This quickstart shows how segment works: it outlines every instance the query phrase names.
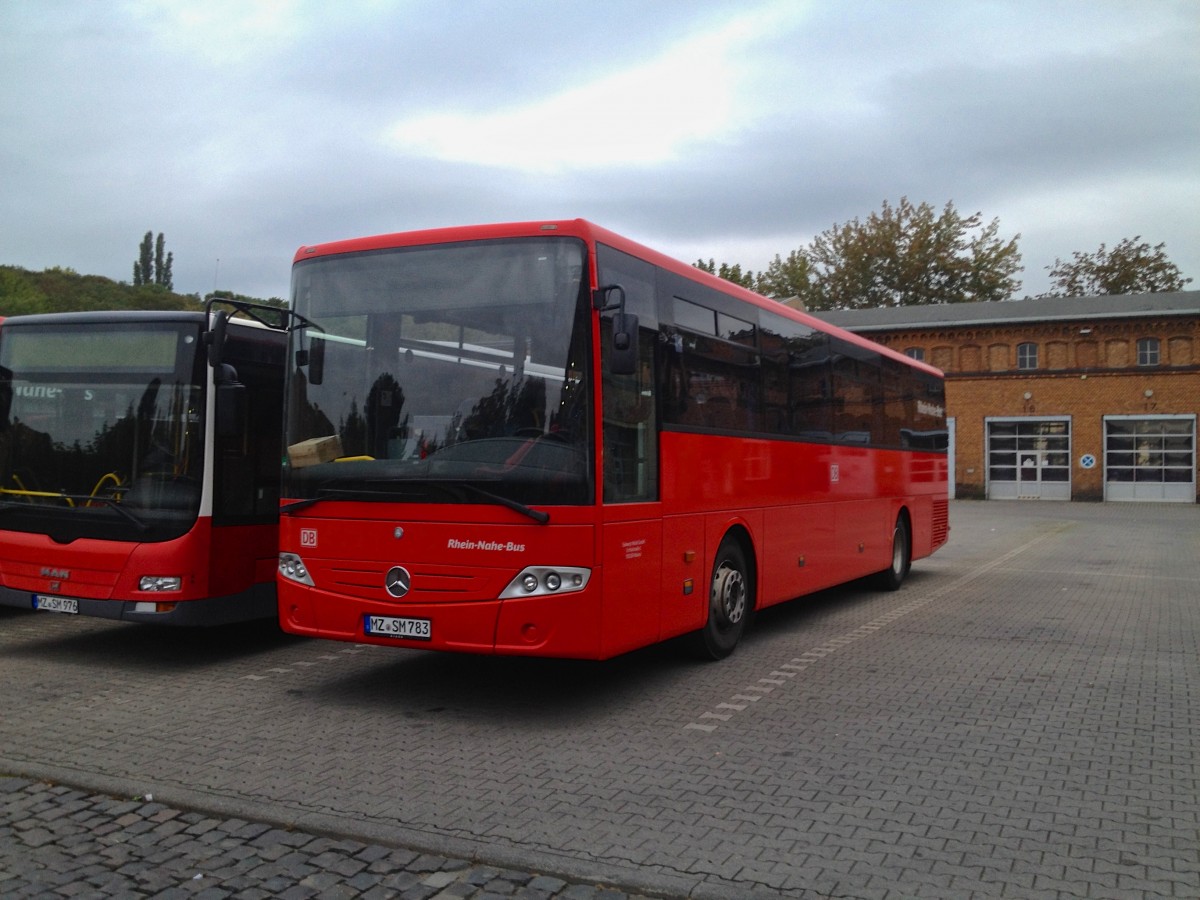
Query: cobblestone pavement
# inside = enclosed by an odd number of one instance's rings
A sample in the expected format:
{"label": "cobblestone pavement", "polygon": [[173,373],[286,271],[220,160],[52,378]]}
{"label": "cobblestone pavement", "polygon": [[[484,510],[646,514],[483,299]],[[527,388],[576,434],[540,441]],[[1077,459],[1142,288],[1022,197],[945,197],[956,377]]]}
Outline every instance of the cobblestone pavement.
{"label": "cobblestone pavement", "polygon": [[1200,505],[956,502],[951,507],[952,540],[892,594],[852,585],[763,612],[737,653],[716,665],[695,664],[667,644],[601,663],[477,657],[295,639],[268,628],[168,631],[48,613],[0,609],[0,777],[0,896],[264,895],[453,897],[638,895],[698,898],[1066,898],[1200,898]]}
{"label": "cobblestone pavement", "polygon": [[237,818],[215,818],[204,813],[183,811],[153,801],[152,797],[117,799],[66,787],[15,777],[0,777],[0,897],[17,898],[157,897],[202,900],[281,898],[285,900],[375,898],[410,900],[630,900],[640,896],[601,885],[573,883],[552,876],[516,871],[408,850],[301,832]]}

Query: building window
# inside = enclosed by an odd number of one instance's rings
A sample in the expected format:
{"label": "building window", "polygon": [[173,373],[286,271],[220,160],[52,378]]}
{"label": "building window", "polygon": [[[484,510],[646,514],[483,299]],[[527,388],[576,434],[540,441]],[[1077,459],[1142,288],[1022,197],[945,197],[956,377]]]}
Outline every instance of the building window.
{"label": "building window", "polygon": [[1038,345],[1035,343],[1023,343],[1018,345],[1017,350],[1017,365],[1018,369],[1036,369],[1038,366]]}
{"label": "building window", "polygon": [[920,361],[924,361],[925,357],[925,350],[921,347],[910,347],[904,350],[905,355],[913,359]]}
{"label": "building window", "polygon": [[1140,366],[1156,366],[1160,364],[1160,343],[1158,338],[1142,338],[1137,341],[1137,364]]}

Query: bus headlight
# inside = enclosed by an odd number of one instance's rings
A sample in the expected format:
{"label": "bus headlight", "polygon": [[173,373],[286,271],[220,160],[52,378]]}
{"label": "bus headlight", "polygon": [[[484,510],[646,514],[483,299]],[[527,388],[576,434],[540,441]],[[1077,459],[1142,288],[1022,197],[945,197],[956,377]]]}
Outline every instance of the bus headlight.
{"label": "bus headlight", "polygon": [[177,591],[181,590],[182,580],[181,576],[141,576],[139,580],[139,590],[149,592]]}
{"label": "bus headlight", "polygon": [[284,552],[279,554],[279,573],[283,578],[309,586],[316,586],[303,561],[298,555]]}
{"label": "bus headlight", "polygon": [[590,578],[591,569],[576,567],[562,567],[534,566],[523,569],[499,595],[500,599],[570,593],[581,591],[585,588]]}

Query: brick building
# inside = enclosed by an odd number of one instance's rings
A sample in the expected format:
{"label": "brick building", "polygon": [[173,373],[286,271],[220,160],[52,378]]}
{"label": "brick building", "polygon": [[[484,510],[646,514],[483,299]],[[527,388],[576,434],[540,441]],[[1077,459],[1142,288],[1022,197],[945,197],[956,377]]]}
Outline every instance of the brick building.
{"label": "brick building", "polygon": [[1044,299],[816,313],[821,318],[939,367],[945,372],[950,438],[952,496],[997,499],[1026,498],[1197,502],[1196,434],[1200,403],[1200,290],[1175,293]]}

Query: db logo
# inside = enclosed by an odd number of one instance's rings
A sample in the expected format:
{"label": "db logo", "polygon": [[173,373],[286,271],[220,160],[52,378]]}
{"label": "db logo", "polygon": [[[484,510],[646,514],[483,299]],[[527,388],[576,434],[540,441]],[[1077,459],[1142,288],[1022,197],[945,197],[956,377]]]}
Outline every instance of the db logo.
{"label": "db logo", "polygon": [[300,529],[300,547],[313,548],[317,547],[317,529]]}

